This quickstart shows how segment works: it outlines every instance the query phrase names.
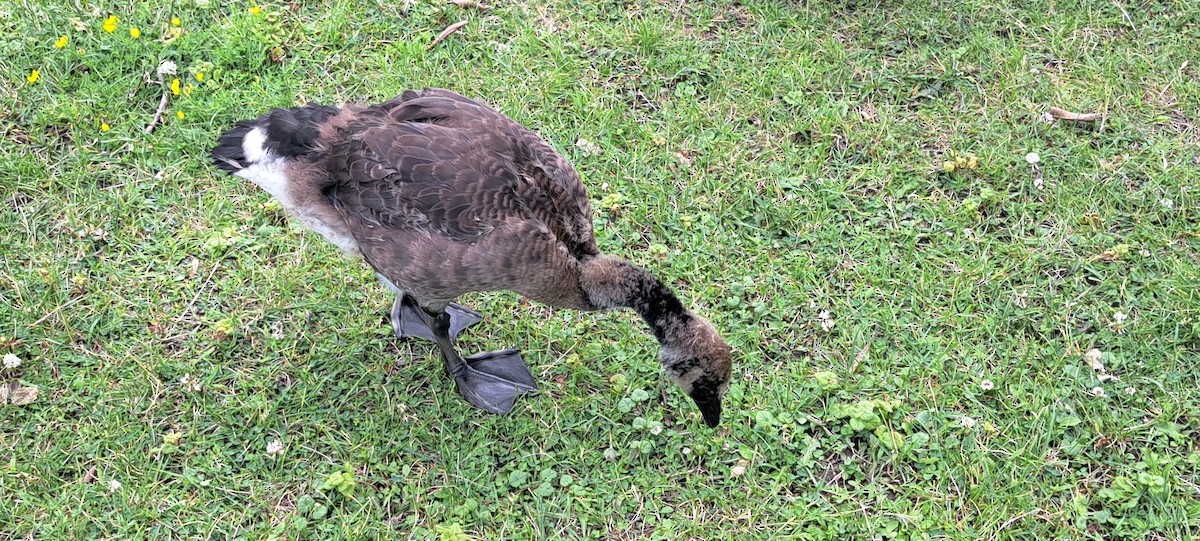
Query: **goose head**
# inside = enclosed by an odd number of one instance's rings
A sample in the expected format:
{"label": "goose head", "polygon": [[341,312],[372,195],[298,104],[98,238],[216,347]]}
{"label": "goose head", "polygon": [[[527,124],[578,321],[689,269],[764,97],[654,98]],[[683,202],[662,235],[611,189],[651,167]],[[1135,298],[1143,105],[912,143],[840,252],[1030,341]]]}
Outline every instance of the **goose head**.
{"label": "goose head", "polygon": [[667,330],[660,352],[660,360],[669,377],[696,403],[706,424],[715,428],[719,423],[722,410],[722,400],[728,388],[731,377],[731,349],[708,320],[689,312],[686,317]]}

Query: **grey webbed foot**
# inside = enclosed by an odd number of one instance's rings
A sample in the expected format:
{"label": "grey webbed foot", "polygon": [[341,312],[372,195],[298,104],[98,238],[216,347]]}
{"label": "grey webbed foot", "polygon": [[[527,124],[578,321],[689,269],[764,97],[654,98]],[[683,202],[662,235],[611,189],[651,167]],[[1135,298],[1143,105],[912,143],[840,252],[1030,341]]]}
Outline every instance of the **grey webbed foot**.
{"label": "grey webbed foot", "polygon": [[503,414],[511,410],[518,396],[538,391],[537,385],[520,355],[519,350],[510,349],[479,354],[464,358],[462,364],[447,363],[447,368],[455,378],[458,390],[468,402],[490,413]]}
{"label": "grey webbed foot", "polygon": [[[423,310],[419,307],[413,298],[408,295],[404,295],[395,299],[391,312],[391,320],[395,334],[398,338],[413,337],[436,342],[433,332],[426,321]],[[446,310],[450,317],[449,337],[453,339],[466,328],[482,320],[482,315],[475,311],[455,303],[450,303]]]}

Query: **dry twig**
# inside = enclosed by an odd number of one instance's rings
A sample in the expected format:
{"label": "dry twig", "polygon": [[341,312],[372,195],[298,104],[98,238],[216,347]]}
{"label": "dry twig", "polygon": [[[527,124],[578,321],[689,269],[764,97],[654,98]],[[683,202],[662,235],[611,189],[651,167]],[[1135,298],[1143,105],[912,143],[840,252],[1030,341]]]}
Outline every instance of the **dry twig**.
{"label": "dry twig", "polygon": [[1088,122],[1097,120],[1101,115],[1098,113],[1090,113],[1084,114],[1071,112],[1057,107],[1051,106],[1049,109],[1049,115],[1056,119]]}
{"label": "dry twig", "polygon": [[163,75],[160,73],[158,76],[159,83],[163,90],[163,94],[155,114],[151,121],[147,126],[144,131],[148,134],[152,133],[155,128],[161,123],[163,115],[168,106],[171,92],[166,85]]}
{"label": "dry twig", "polygon": [[447,37],[466,25],[470,21],[466,20],[462,20],[449,26],[436,36],[432,41],[427,49],[430,50]]}

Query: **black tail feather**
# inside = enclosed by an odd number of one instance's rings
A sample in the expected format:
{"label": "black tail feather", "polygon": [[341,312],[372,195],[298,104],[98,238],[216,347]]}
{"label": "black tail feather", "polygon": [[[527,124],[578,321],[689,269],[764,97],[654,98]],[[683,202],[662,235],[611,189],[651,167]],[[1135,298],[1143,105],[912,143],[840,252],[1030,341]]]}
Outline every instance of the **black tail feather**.
{"label": "black tail feather", "polygon": [[285,157],[295,157],[303,155],[315,148],[321,123],[340,112],[337,108],[320,105],[310,105],[287,109],[273,109],[268,113],[253,120],[244,120],[236,122],[233,128],[222,134],[218,139],[218,144],[210,153],[216,167],[229,173],[234,173],[251,165],[246,158],[243,143],[246,134],[255,128],[262,127],[266,128],[266,137],[265,146],[273,155]]}
{"label": "black tail feather", "polygon": [[280,156],[293,157],[302,155],[314,148],[319,135],[319,125],[339,112],[337,108],[320,105],[308,105],[310,106],[286,109],[273,109],[266,116],[267,139],[266,146],[273,153]]}

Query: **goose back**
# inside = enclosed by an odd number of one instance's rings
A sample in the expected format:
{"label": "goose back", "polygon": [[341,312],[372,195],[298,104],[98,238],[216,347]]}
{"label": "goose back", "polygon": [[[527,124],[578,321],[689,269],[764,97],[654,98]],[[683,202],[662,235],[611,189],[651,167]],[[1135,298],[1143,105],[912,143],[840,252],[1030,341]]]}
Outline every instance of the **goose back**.
{"label": "goose back", "polygon": [[598,254],[591,228],[591,212],[586,192],[575,170],[542,139],[494,110],[446,91],[409,92],[385,104],[346,112],[347,117],[327,125],[338,133],[326,134],[323,166],[312,169],[313,182],[325,182],[322,190],[329,203],[343,217],[363,256],[377,271],[431,309],[438,309],[454,298],[469,291],[512,290],[550,305],[578,308],[590,308],[579,282],[579,261]]}

